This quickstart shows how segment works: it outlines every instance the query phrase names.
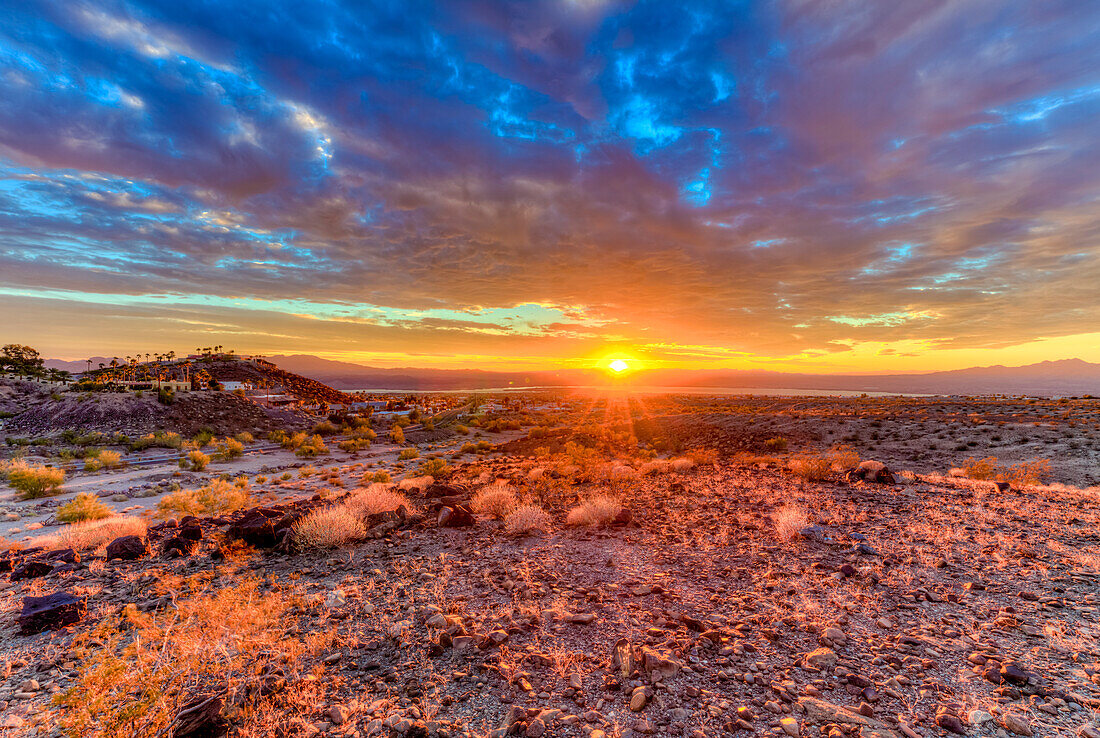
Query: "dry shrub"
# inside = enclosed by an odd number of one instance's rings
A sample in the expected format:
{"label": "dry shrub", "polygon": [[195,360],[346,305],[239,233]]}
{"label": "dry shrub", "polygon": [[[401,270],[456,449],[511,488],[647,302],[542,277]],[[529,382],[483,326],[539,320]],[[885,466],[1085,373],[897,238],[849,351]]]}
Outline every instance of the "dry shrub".
{"label": "dry shrub", "polygon": [[675,473],[684,473],[694,468],[696,462],[690,458],[682,457],[671,460],[670,465],[671,470]]}
{"label": "dry shrub", "polygon": [[533,467],[528,471],[527,476],[528,480],[532,481],[536,481],[540,479],[545,475],[546,471],[543,467]]}
{"label": "dry shrub", "polygon": [[718,460],[718,453],[716,449],[712,448],[700,448],[692,449],[685,454],[686,457],[691,459],[697,466],[707,466],[716,464]]}
{"label": "dry shrub", "polygon": [[196,490],[182,490],[165,496],[158,503],[158,514],[164,517],[175,515],[213,516],[235,511],[246,507],[251,501],[251,494],[247,486],[247,480],[242,484],[231,484],[221,479],[217,479]]}
{"label": "dry shrub", "polygon": [[602,527],[611,524],[622,510],[622,506],[614,499],[604,496],[599,496],[588,500],[570,510],[566,519],[566,524],[572,526]]}
{"label": "dry shrub", "polygon": [[146,522],[141,518],[117,515],[98,520],[73,524],[60,529],[56,535],[34,539],[30,545],[49,549],[64,548],[72,548],[79,551],[100,549],[118,537],[133,535],[145,536],[147,528]]}
{"label": "dry shrub", "polygon": [[[632,479],[638,476],[639,472],[632,467],[617,462],[601,465],[597,471],[600,478],[610,481],[618,481]],[[666,465],[668,462],[660,462]]]}
{"label": "dry shrub", "polygon": [[773,512],[773,517],[778,538],[784,541],[791,541],[798,537],[799,533],[807,524],[806,512],[798,505],[791,502]]}
{"label": "dry shrub", "polygon": [[844,472],[857,467],[860,463],[861,459],[859,454],[852,447],[845,445],[838,445],[833,447],[826,453],[826,457],[830,462],[832,470],[838,472]]}
{"label": "dry shrub", "polygon": [[486,515],[499,520],[503,520],[509,512],[516,508],[518,503],[514,490],[508,485],[498,482],[482,488],[472,500],[471,505],[474,512]]}
{"label": "dry shrub", "polygon": [[544,532],[549,529],[551,521],[550,515],[543,509],[535,505],[526,504],[518,507],[509,512],[504,519],[506,531],[510,534],[515,535],[527,534],[534,532]]}
{"label": "dry shrub", "polygon": [[365,535],[365,528],[357,511],[345,505],[338,505],[330,507],[314,510],[293,525],[292,534],[296,543],[305,548],[337,548],[363,539]]}
{"label": "dry shrub", "polygon": [[80,493],[69,502],[58,508],[55,518],[62,523],[74,523],[101,519],[109,517],[113,514],[113,510],[101,501],[96,495],[89,493]]}
{"label": "dry shrub", "polygon": [[353,491],[345,503],[348,508],[361,518],[384,512],[394,511],[403,505],[408,509],[412,509],[412,504],[407,496],[392,489],[390,485],[379,483],[375,483],[366,488]]}
{"label": "dry shrub", "polygon": [[95,627],[75,638],[71,650],[74,660],[82,665],[73,686],[57,698],[61,708],[61,727],[65,734],[85,738],[146,737],[169,735],[171,722],[182,707],[207,685],[230,684],[238,695],[253,695],[252,700],[260,700],[260,686],[274,667],[285,674],[297,669],[300,657],[323,648],[332,636],[322,633],[306,642],[287,636],[289,618],[286,612],[297,603],[281,591],[263,592],[255,579],[227,586],[227,579],[222,579],[208,592],[176,599],[173,608],[154,613],[142,613],[132,604],[125,607],[120,615],[106,617]]}
{"label": "dry shrub", "polygon": [[416,476],[403,479],[398,483],[399,489],[408,491],[413,490],[421,492],[434,482],[434,478],[430,476]]}
{"label": "dry shrub", "polygon": [[644,464],[639,468],[638,472],[643,475],[649,475],[664,474],[668,472],[670,468],[670,464],[667,460],[659,459],[655,459]]}
{"label": "dry shrub", "polygon": [[103,468],[110,469],[118,468],[124,465],[120,452],[109,450],[103,450],[98,455],[98,460]]}
{"label": "dry shrub", "polygon": [[1052,473],[1049,459],[1037,459],[1021,462],[1015,465],[1001,465],[996,457],[987,457],[982,459],[968,458],[961,469],[951,469],[952,476],[963,476],[975,480],[988,480],[1005,481],[1017,486],[1035,486],[1040,484]]}
{"label": "dry shrub", "polygon": [[792,458],[788,463],[788,469],[797,476],[807,481],[820,481],[827,478],[832,468],[832,463],[830,459],[825,457],[809,455],[803,455]]}
{"label": "dry shrub", "polygon": [[185,457],[180,459],[179,464],[180,468],[196,471],[203,471],[210,462],[210,457],[198,449],[189,451]]}

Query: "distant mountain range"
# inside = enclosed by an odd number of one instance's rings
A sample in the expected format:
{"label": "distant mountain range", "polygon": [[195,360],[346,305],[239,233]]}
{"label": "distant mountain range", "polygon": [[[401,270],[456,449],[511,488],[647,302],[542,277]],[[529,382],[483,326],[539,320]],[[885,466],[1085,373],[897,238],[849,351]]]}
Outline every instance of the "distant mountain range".
{"label": "distant mountain range", "polygon": [[[657,387],[738,387],[760,389],[801,389],[936,394],[971,394],[1100,395],[1100,365],[1077,359],[1065,359],[1017,367],[995,366],[916,374],[870,375],[836,375],[728,370],[694,370],[658,369],[637,371],[631,378],[633,384]],[[380,368],[324,359],[310,355],[276,355],[266,357],[283,369],[315,379],[338,389],[451,390],[538,386],[580,386],[609,384],[609,377],[601,370],[568,370],[525,372],[502,372],[460,369]],[[76,372],[86,369],[86,361],[46,360],[46,366]],[[97,357],[92,359],[92,366],[110,361]]]}

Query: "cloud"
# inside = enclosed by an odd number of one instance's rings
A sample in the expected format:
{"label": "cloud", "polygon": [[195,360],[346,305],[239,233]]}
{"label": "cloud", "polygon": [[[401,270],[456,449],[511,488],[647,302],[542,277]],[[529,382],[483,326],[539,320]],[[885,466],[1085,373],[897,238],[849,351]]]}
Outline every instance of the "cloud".
{"label": "cloud", "polygon": [[[374,337],[411,350],[407,335],[461,353],[493,332],[500,344],[525,345],[529,335],[555,335],[563,352],[593,340],[689,344],[765,356],[837,351],[862,342],[921,341],[930,346],[996,347],[1085,331],[1098,322],[1100,154],[1092,130],[1100,107],[1100,10],[1081,3],[1000,2],[895,4],[775,2],[718,4],[467,2],[268,4],[114,1],[23,3],[0,20],[0,169],[0,285],[12,291],[67,290],[84,301],[111,294],[313,301],[365,311],[503,311],[518,320],[525,304],[567,305],[579,315],[540,316],[526,331],[496,315],[488,322],[430,314],[393,321]],[[307,349],[310,338],[262,321],[246,329],[283,337],[275,350]]]}

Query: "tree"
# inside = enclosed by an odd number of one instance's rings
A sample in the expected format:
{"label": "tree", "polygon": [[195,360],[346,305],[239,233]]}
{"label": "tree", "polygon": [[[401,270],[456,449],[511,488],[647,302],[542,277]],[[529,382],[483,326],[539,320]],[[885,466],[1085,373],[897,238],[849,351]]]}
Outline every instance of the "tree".
{"label": "tree", "polygon": [[43,373],[43,362],[38,351],[29,346],[17,344],[8,344],[0,348],[0,370],[26,376],[36,376]]}

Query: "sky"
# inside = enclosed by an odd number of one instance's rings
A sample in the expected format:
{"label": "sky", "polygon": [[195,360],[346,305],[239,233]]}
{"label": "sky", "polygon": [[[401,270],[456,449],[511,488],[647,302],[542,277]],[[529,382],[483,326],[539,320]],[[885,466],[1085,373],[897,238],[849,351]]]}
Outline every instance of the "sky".
{"label": "sky", "polygon": [[649,366],[863,372],[929,370],[1076,357],[1100,362],[1100,3],[1052,0],[880,2],[614,2],[601,0],[401,2],[30,0],[0,10],[0,339],[33,345],[48,357],[74,359],[224,345],[243,353],[303,353],[379,366],[538,368],[583,366],[615,354]]}

